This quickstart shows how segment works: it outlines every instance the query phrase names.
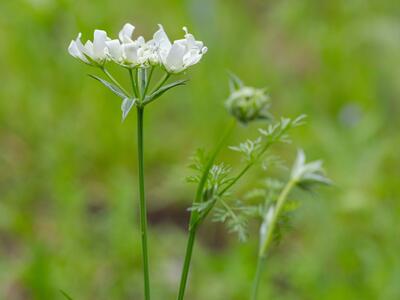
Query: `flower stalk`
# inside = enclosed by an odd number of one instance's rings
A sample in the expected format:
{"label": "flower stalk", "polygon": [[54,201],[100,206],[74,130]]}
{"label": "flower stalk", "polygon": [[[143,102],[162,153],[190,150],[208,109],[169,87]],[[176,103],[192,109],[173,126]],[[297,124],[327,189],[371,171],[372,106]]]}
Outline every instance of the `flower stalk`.
{"label": "flower stalk", "polygon": [[268,198],[265,199],[263,218],[259,233],[260,236],[259,249],[257,261],[257,266],[252,289],[251,300],[257,300],[259,287],[263,268],[269,248],[274,238],[274,234],[280,217],[283,211],[289,195],[293,188],[297,186],[306,190],[309,190],[316,185],[329,184],[332,182],[325,176],[321,161],[306,162],[306,158],[303,150],[299,150],[291,171],[290,177],[277,198],[276,202],[268,205]]}
{"label": "flower stalk", "polygon": [[[187,281],[190,268],[192,255],[197,232],[198,226],[203,218],[201,216],[198,211],[192,211],[190,216],[189,227],[189,235],[185,254],[184,263],[182,270],[180,283],[178,295],[178,300],[183,300],[185,293],[187,285]],[[226,131],[218,144],[209,158],[204,170],[196,191],[195,204],[201,202],[203,193],[209,174],[210,170],[214,163],[216,158],[235,128],[237,123],[234,119]]]}
{"label": "flower stalk", "polygon": [[256,271],[253,283],[252,293],[251,296],[251,300],[257,300],[259,287],[268,249],[273,239],[273,234],[275,230],[276,224],[278,220],[283,207],[290,192],[297,182],[291,178],[285,186],[281,192],[278,198],[277,202],[275,206],[271,206],[264,218],[264,222],[260,230],[260,239],[259,252],[258,254]]}
{"label": "flower stalk", "polygon": [[138,159],[139,196],[140,216],[140,225],[142,248],[143,267],[144,285],[145,299],[150,300],[150,284],[148,250],[147,223],[147,210],[145,196],[144,173],[144,167],[143,144],[143,129],[144,107],[137,107],[137,137]]}

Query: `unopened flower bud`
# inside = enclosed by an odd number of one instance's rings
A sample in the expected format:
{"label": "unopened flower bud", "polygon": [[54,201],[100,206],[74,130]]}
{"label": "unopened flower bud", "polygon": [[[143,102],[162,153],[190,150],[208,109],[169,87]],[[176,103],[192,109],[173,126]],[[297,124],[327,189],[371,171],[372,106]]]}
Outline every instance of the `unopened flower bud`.
{"label": "unopened flower bud", "polygon": [[230,114],[231,114],[242,123],[246,124],[252,121],[258,120],[262,120],[271,119],[271,115],[269,111],[270,103],[269,97],[264,89],[258,89],[251,87],[242,86],[239,89],[233,90],[230,96],[227,100],[225,104]]}

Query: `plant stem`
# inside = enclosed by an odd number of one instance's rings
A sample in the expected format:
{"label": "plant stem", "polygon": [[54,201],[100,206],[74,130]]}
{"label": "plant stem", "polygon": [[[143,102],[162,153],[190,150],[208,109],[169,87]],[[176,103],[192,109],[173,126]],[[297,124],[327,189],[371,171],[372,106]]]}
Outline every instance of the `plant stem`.
{"label": "plant stem", "polygon": [[141,103],[143,103],[145,96],[145,89],[147,82],[147,69],[143,68],[140,68],[138,71],[137,78],[137,82],[139,98]]}
{"label": "plant stem", "polygon": [[259,256],[265,256],[272,239],[276,224],[282,209],[291,190],[295,185],[297,181],[291,180],[290,179],[281,192],[276,203],[276,204],[272,218],[269,225],[268,230],[266,233],[266,237],[261,241],[264,241],[260,245],[259,252]]}
{"label": "plant stem", "polygon": [[154,66],[153,65],[150,69],[150,70],[147,81],[144,92],[144,95],[146,95],[149,87],[150,85],[150,84],[154,70]]}
{"label": "plant stem", "polygon": [[254,281],[252,290],[251,299],[252,300],[257,300],[258,292],[261,279],[262,269],[263,271],[265,258],[266,257],[258,256],[257,265]]}
{"label": "plant stem", "polygon": [[[296,181],[290,179],[281,192],[277,200],[274,210],[272,218],[268,225],[268,229],[266,233],[265,232],[265,237],[260,236],[260,244],[258,256],[256,273],[254,279],[252,292],[251,296],[251,300],[257,300],[258,292],[261,279],[262,269],[263,271],[264,264],[266,257],[267,251],[271,243],[273,235],[279,216],[289,194],[292,188],[296,185]],[[266,222],[266,220],[263,221]]]}
{"label": "plant stem", "polygon": [[170,73],[166,73],[163,78],[159,81],[155,88],[154,88],[150,94],[152,94],[157,91],[160,87],[162,87],[167,80],[168,80],[171,75]]}
{"label": "plant stem", "polygon": [[180,284],[179,289],[178,300],[183,300],[184,298],[187,282],[191,261],[193,250],[194,244],[196,237],[197,229],[196,227],[192,227],[189,231],[189,237],[187,243],[186,253],[182,272]]}
{"label": "plant stem", "polygon": [[136,82],[134,77],[133,72],[131,68],[129,68],[129,73],[132,86],[133,91],[136,98],[139,98],[139,93]]}
{"label": "plant stem", "polygon": [[[197,227],[199,219],[199,213],[192,210],[189,223],[189,237],[187,243],[187,245],[184,262],[179,289],[178,300],[183,300],[184,298],[191,261],[195,239],[196,239]],[[226,131],[207,162],[198,186],[194,202],[200,202],[201,200],[202,193],[206,184],[209,172],[218,154],[238,123],[234,119]]]}
{"label": "plant stem", "polygon": [[145,299],[150,300],[150,291],[149,268],[148,256],[147,233],[147,213],[145,197],[144,178],[144,170],[143,147],[143,123],[144,111],[143,107],[137,107],[137,133],[138,155],[139,186],[139,193],[140,199],[139,203],[140,209],[140,225],[142,245],[143,268]]}

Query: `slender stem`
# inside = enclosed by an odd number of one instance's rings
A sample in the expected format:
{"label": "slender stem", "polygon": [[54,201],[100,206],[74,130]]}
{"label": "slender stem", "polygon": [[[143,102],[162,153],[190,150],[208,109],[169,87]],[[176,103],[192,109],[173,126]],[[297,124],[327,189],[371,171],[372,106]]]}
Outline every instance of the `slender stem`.
{"label": "slender stem", "polygon": [[251,161],[253,162],[248,163],[241,171],[239,174],[234,177],[232,181],[228,182],[230,183],[225,186],[225,187],[219,194],[220,197],[224,195],[237,181],[239,181],[242,176],[254,165],[255,161]]}
{"label": "slender stem", "polygon": [[[183,300],[184,298],[191,261],[195,239],[196,239],[197,228],[197,224],[199,224],[199,213],[193,210],[190,217],[189,226],[189,237],[187,243],[187,245],[184,262],[179,289],[178,300]],[[202,194],[208,177],[209,172],[218,154],[238,123],[234,119],[226,131],[214,150],[207,163],[204,170],[197,189],[195,198],[194,202],[196,203],[201,201]]]}
{"label": "slender stem", "polygon": [[251,300],[257,300],[258,292],[259,287],[261,279],[261,275],[266,257],[267,251],[271,243],[273,235],[279,216],[289,194],[292,188],[296,185],[296,181],[290,179],[280,194],[277,200],[275,208],[272,217],[271,221],[269,221],[268,225],[268,229],[264,237],[260,236],[260,246],[258,256],[257,267],[256,272],[253,283],[253,287],[251,296]]}
{"label": "slender stem", "polygon": [[158,90],[158,89],[164,85],[166,81],[170,78],[171,74],[170,73],[166,73],[163,78],[159,81],[155,88],[152,90],[151,94],[152,94]]}
{"label": "slender stem", "polygon": [[182,272],[180,284],[179,289],[178,300],[183,300],[184,298],[187,282],[191,261],[193,250],[194,244],[196,237],[197,230],[196,227],[192,227],[189,231],[189,237],[187,243],[186,253]]}
{"label": "slender stem", "polygon": [[127,97],[130,97],[130,95],[122,86],[111,74],[104,66],[102,67],[101,68],[101,69],[110,80],[120,89],[124,92]]}
{"label": "slender stem", "polygon": [[142,245],[143,267],[145,298],[146,300],[150,300],[150,291],[149,268],[148,256],[147,233],[147,213],[145,197],[144,178],[143,140],[143,122],[144,112],[143,107],[137,107],[137,133],[138,151],[139,185],[139,193],[140,199],[139,203],[140,209],[140,225]]}
{"label": "slender stem", "polygon": [[251,297],[251,300],[257,300],[258,292],[261,279],[261,276],[264,266],[265,257],[259,256],[258,256],[256,272],[255,275],[253,285]]}
{"label": "slender stem", "polygon": [[[218,144],[217,145],[207,162],[203,171],[203,173],[197,188],[194,202],[197,203],[201,202],[204,188],[206,184],[209,173],[219,152],[220,152],[226,141],[233,131],[236,126],[237,122],[234,118]],[[190,226],[193,226],[199,222],[199,214],[197,211],[193,211],[191,215],[190,222]]]}
{"label": "slender stem", "polygon": [[285,202],[291,190],[295,185],[297,181],[291,180],[290,179],[281,192],[276,203],[276,204],[273,215],[268,227],[268,231],[266,232],[266,236],[261,240],[264,241],[260,244],[259,255],[260,256],[265,256],[269,246],[272,240],[274,230],[278,219]]}
{"label": "slender stem", "polygon": [[132,87],[135,97],[138,98],[139,96],[139,94],[136,82],[134,76],[133,77],[133,72],[131,68],[128,68]]}
{"label": "slender stem", "polygon": [[153,65],[150,69],[150,70],[147,81],[144,92],[144,95],[145,97],[149,88],[150,84],[153,74],[154,70],[154,66]]}
{"label": "slender stem", "polygon": [[138,71],[138,81],[139,91],[141,103],[143,103],[143,102],[145,98],[145,89],[147,85],[147,69],[145,68],[140,68]]}

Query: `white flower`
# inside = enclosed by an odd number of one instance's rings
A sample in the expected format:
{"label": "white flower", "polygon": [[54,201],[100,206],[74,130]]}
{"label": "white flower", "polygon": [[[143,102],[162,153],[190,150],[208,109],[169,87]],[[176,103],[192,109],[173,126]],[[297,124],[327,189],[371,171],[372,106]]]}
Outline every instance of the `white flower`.
{"label": "white flower", "polygon": [[170,42],[162,27],[160,25],[160,30],[155,34],[155,38],[152,40],[155,40],[157,44],[157,49],[160,61],[169,73],[179,73],[183,71],[189,67],[199,62],[204,54],[207,52],[207,49],[201,41],[196,41],[193,35],[189,33],[186,27],[183,28],[186,34],[184,39],[174,41],[173,45]]}
{"label": "white flower", "polygon": [[319,160],[314,162],[306,163],[306,159],[305,154],[303,150],[298,150],[297,157],[292,169],[291,174],[291,179],[304,188],[308,188],[310,185],[318,183],[326,184],[330,184],[331,182],[324,174],[322,166],[322,161]]}
{"label": "white flower", "polygon": [[94,37],[93,42],[89,40],[83,45],[81,41],[81,33],[79,33],[77,38],[71,42],[68,48],[68,52],[74,57],[88,64],[94,65],[97,64],[101,65],[105,62],[107,58],[106,53],[106,43],[109,39],[106,32],[102,30],[94,30]]}
{"label": "white flower", "polygon": [[110,40],[106,42],[107,48],[107,54],[109,58],[115,62],[124,66],[132,68],[146,63],[146,59],[144,56],[144,52],[146,44],[144,38],[140,36],[135,40],[132,39],[132,37],[135,27],[127,22],[119,33],[119,39]]}
{"label": "white flower", "polygon": [[159,28],[155,33],[154,32],[153,39],[147,42],[146,45],[147,54],[148,60],[151,65],[161,64],[162,62],[162,58],[167,56],[172,44],[171,43],[162,25],[158,24]]}

